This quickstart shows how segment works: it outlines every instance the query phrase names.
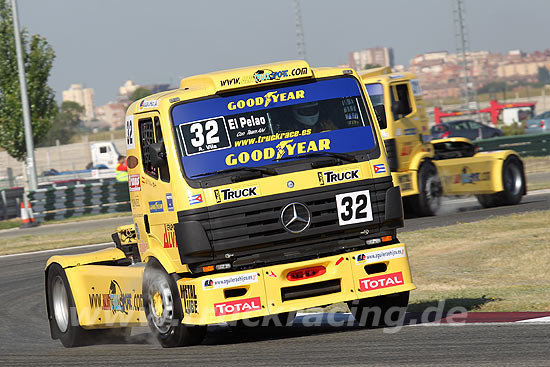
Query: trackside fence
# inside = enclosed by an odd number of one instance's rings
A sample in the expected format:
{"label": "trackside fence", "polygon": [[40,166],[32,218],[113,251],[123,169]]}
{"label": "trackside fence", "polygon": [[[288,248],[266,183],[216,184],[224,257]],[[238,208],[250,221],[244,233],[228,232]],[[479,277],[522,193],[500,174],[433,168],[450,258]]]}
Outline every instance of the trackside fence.
{"label": "trackside fence", "polygon": [[129,212],[131,209],[127,182],[121,182],[111,181],[106,182],[87,184],[80,184],[69,186],[64,186],[52,187],[29,192],[29,201],[31,202],[34,215],[37,221],[51,220],[82,216],[81,215],[121,212]]}
{"label": "trackside fence", "polygon": [[503,150],[508,149],[514,150],[521,156],[545,156],[550,155],[550,133],[543,133],[541,134],[533,134],[513,136],[497,137],[488,139],[478,140],[474,141],[481,151]]}

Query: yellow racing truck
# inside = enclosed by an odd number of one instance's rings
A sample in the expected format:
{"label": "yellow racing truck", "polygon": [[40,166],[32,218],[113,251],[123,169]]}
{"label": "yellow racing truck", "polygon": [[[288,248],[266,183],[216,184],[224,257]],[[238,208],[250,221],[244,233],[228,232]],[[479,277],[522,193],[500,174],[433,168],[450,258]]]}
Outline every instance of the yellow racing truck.
{"label": "yellow racing truck", "polygon": [[357,320],[367,325],[377,320],[369,310],[377,308],[382,323],[392,318],[391,311],[408,305],[409,291],[414,290],[405,245],[398,240],[395,230],[403,225],[403,210],[399,188],[393,184],[378,123],[385,127],[384,108],[373,109],[357,73],[345,68],[312,68],[304,61],[289,61],[212,73],[182,79],[179,89],[149,96],[130,105],[126,117],[126,136],[129,191],[134,225],[119,227],[113,235],[114,247],[87,254],[51,257],[45,269],[47,309],[52,337],[67,347],[88,343],[106,337],[125,337],[132,326],[147,325],[164,348],[200,343],[209,324],[257,319],[273,324],[288,324],[296,310],[346,301]]}
{"label": "yellow racing truck", "polygon": [[435,215],[440,207],[442,195],[475,195],[483,207],[517,204],[526,193],[526,184],[523,164],[519,156],[515,151],[509,150],[486,152],[478,152],[476,147],[468,138],[451,138],[432,140],[428,128],[428,120],[420,86],[415,74],[410,72],[392,73],[390,66],[364,70],[360,74],[374,108],[385,108],[387,127],[381,130],[388,156],[388,162],[395,184],[400,186],[405,210],[421,216]]}

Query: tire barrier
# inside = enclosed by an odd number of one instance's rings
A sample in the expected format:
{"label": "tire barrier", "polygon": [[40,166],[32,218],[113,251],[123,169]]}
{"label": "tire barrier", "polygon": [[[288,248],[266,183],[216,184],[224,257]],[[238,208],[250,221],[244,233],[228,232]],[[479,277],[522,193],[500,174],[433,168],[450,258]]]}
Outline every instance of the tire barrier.
{"label": "tire barrier", "polygon": [[24,190],[21,186],[20,188],[15,188],[3,190],[0,191],[0,219],[4,220],[18,217],[20,214],[20,204],[22,200]]}
{"label": "tire barrier", "polygon": [[473,141],[479,147],[480,151],[486,151],[510,149],[516,151],[521,157],[530,156],[545,156],[550,155],[550,133],[544,133],[540,134],[531,134],[512,136],[499,137]]}
{"label": "tire barrier", "polygon": [[70,186],[52,187],[29,192],[29,200],[32,204],[34,216],[37,221],[41,221],[76,217],[89,214],[98,214],[120,212],[129,212],[131,209],[127,182],[118,182],[109,180],[101,183],[85,184],[79,184]]}

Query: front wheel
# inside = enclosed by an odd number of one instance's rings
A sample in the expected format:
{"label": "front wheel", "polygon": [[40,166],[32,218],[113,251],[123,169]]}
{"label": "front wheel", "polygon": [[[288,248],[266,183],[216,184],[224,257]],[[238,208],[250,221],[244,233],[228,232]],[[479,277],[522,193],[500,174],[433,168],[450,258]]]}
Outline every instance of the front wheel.
{"label": "front wheel", "polygon": [[412,208],[418,216],[432,216],[436,214],[441,205],[441,199],[443,191],[440,179],[438,175],[436,167],[430,162],[424,162],[420,167],[418,174],[418,178],[419,194],[412,196],[409,200],[407,207]]}
{"label": "front wheel", "polygon": [[409,299],[409,291],[399,293],[368,298],[361,299],[347,302],[350,311],[360,326],[368,327],[387,326],[395,325],[402,319],[407,307]]}
{"label": "front wheel", "polygon": [[166,348],[199,344],[204,338],[206,331],[206,326],[189,326],[182,324],[183,316],[183,312],[179,294],[175,280],[168,275],[160,263],[155,259],[151,259],[146,265],[143,278],[143,291],[144,305],[146,317],[151,330],[161,345]]}

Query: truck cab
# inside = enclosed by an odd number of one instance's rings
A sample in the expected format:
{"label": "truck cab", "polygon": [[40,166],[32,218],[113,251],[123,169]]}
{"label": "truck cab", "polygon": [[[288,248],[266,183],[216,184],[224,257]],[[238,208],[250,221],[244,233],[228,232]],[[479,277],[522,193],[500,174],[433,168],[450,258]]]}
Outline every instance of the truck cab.
{"label": "truck cab", "polygon": [[[143,309],[131,321],[146,320],[160,343],[166,347],[194,344],[204,336],[205,325],[278,315],[286,321],[296,310],[347,301],[357,320],[365,321],[367,306],[379,306],[383,314],[393,306],[406,307],[410,290],[414,290],[405,247],[398,239],[396,229],[404,225],[400,190],[393,183],[379,126],[385,119],[384,113],[375,113],[357,73],[345,68],[312,68],[304,61],[289,61],[212,73],[183,79],[179,89],[153,95],[133,103],[128,109],[126,117],[126,140],[129,189],[134,225],[124,242],[119,240],[120,230],[114,237],[127,258],[144,266],[116,282],[123,288],[137,289],[137,279],[142,280]],[[91,275],[83,275],[87,287],[98,286]],[[96,319],[83,327],[97,327],[101,322]]]}

